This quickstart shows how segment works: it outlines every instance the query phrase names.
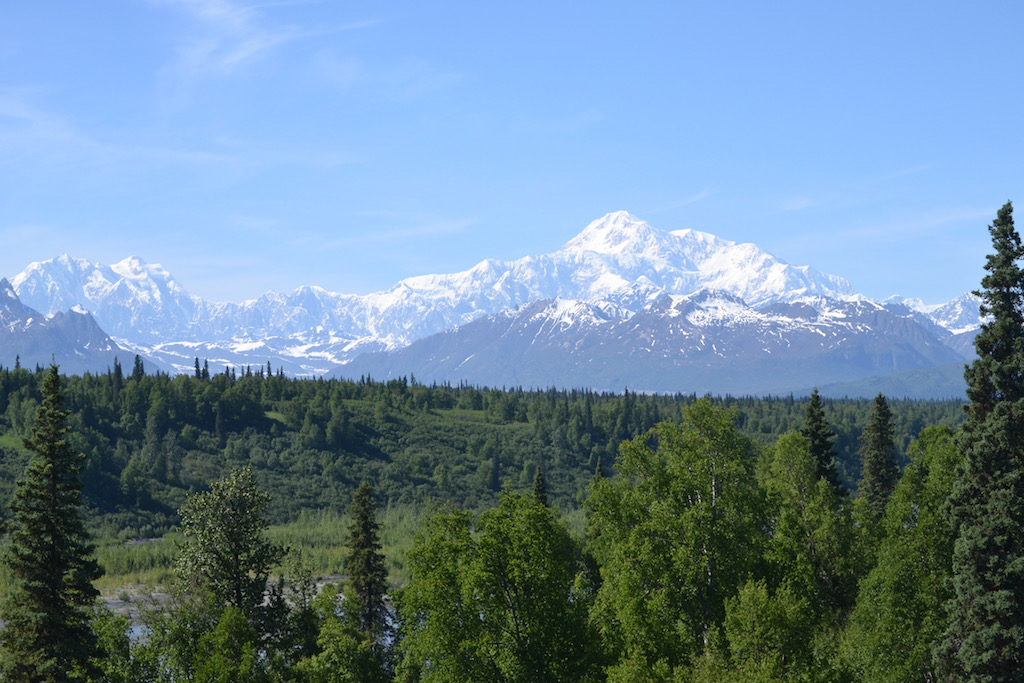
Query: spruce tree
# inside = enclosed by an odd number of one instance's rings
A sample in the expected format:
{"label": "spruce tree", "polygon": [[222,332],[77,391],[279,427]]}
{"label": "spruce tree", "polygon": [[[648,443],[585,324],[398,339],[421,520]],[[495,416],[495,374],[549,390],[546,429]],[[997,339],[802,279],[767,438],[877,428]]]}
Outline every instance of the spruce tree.
{"label": "spruce tree", "polygon": [[835,463],[835,455],[832,445],[835,434],[827,422],[818,389],[814,388],[806,409],[804,426],[799,432],[808,439],[811,453],[817,462],[817,473],[819,477],[823,477],[839,492],[843,491],[838,479]]}
{"label": "spruce tree", "polygon": [[872,522],[878,523],[884,515],[886,504],[897,482],[898,470],[894,457],[894,430],[891,411],[883,394],[879,393],[875,399],[872,413],[861,435],[861,448],[859,452],[862,462],[862,476],[857,495],[865,500],[867,511]]}
{"label": "spruce tree", "polygon": [[137,353],[134,358],[134,364],[132,374],[132,379],[139,382],[145,375],[144,363],[140,356]]}
{"label": "spruce tree", "polygon": [[533,484],[533,494],[535,499],[547,508],[549,503],[547,498],[545,481],[540,467],[538,467],[536,473]]}
{"label": "spruce tree", "polygon": [[97,654],[96,638],[90,624],[90,608],[98,594],[92,583],[100,574],[80,512],[81,496],[80,474],[84,459],[68,442],[66,421],[69,411],[63,409],[58,368],[53,364],[42,381],[42,401],[31,436],[24,441],[31,457],[22,479],[18,482],[11,508],[13,515],[11,539],[4,561],[10,575],[10,590],[0,609],[5,626],[0,635],[0,679],[12,681],[52,681],[85,680],[96,674],[89,660]]}
{"label": "spruce tree", "polygon": [[379,537],[379,525],[376,519],[376,507],[371,486],[364,481],[353,495],[348,543],[348,564],[349,584],[358,602],[357,606],[359,627],[362,632],[378,639],[386,635],[388,628],[387,608],[385,601],[387,589],[387,575]]}
{"label": "spruce tree", "polygon": [[959,440],[961,459],[948,507],[957,533],[953,553],[953,597],[947,604],[949,624],[936,654],[953,678],[975,680],[1019,680],[1024,667],[1024,272],[1020,265],[1024,248],[1013,223],[1011,203],[1000,208],[996,219],[989,227],[995,253],[988,255],[982,284],[980,313],[986,318],[975,340],[977,359],[966,369],[968,416]]}

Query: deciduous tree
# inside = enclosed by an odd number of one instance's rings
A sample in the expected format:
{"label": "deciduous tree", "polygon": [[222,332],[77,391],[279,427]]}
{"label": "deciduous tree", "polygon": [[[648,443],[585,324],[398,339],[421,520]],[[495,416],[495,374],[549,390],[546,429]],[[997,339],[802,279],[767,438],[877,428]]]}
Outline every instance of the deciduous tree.
{"label": "deciduous tree", "polygon": [[928,427],[910,447],[911,458],[889,502],[882,522],[883,538],[878,552],[876,565],[860,583],[856,604],[851,614],[842,639],[841,657],[856,679],[870,681],[911,680],[939,680],[931,658],[932,647],[947,626],[943,604],[950,597],[949,580],[954,537],[952,524],[944,508],[951,489],[958,457],[952,431],[947,427]]}
{"label": "deciduous tree", "polygon": [[702,399],[684,409],[684,424],[660,423],[652,431],[623,444],[614,477],[593,481],[588,506],[592,528],[592,546],[604,580],[598,591],[595,616],[619,663],[609,671],[612,680],[663,680],[679,674],[709,645],[715,628],[723,620],[726,598],[733,595],[762,557],[765,527],[763,501],[754,476],[754,445],[735,428],[734,415]]}
{"label": "deciduous tree", "polygon": [[472,530],[470,514],[455,510],[436,514],[427,522],[408,558],[412,576],[401,597],[406,653],[403,670],[427,681],[588,681],[596,676],[596,640],[587,625],[585,596],[576,592],[575,581],[581,564],[578,550],[564,525],[549,510],[530,495],[505,494],[498,507],[481,513],[476,533]]}
{"label": "deciduous tree", "polygon": [[271,568],[281,560],[285,550],[265,538],[266,510],[270,497],[255,485],[251,468],[233,469],[227,476],[213,483],[209,491],[190,495],[181,511],[181,530],[184,537],[177,566],[179,577],[199,588],[206,589],[222,604],[236,607],[254,624],[258,623],[258,610],[263,603],[267,580]]}

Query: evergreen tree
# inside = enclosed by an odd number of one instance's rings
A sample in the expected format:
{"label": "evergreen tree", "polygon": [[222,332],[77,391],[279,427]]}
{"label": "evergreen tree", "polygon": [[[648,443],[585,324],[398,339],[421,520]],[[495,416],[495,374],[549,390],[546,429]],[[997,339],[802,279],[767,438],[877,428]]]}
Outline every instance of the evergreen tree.
{"label": "evergreen tree", "polygon": [[817,462],[810,452],[808,441],[802,434],[791,432],[782,436],[770,450],[762,474],[762,486],[767,494],[771,521],[768,525],[773,531],[768,547],[767,557],[782,580],[808,601],[810,608],[821,621],[844,612],[854,603],[857,590],[858,559],[855,549],[856,531],[849,507],[831,484],[817,472]]}
{"label": "evergreen tree", "polygon": [[988,255],[982,284],[980,313],[986,318],[975,340],[977,359],[966,369],[968,416],[959,443],[962,458],[949,502],[957,534],[953,554],[953,597],[947,604],[950,623],[938,653],[954,677],[975,680],[1018,680],[1024,665],[1024,272],[1020,265],[1024,248],[1013,223],[1011,203],[1000,208],[996,219],[989,227],[995,253]]}
{"label": "evergreen tree", "polygon": [[115,356],[113,364],[113,371],[111,389],[112,399],[115,405],[117,405],[120,392],[123,386],[123,372],[118,358]]}
{"label": "evergreen tree", "polygon": [[194,375],[196,379],[201,379],[201,370],[198,357],[195,357],[195,362]]}
{"label": "evergreen tree", "polygon": [[836,435],[827,422],[819,393],[816,387],[812,392],[806,410],[804,427],[800,431],[803,436],[807,438],[810,443],[810,450],[817,463],[817,473],[819,477],[824,477],[839,493],[843,490],[839,482],[835,464],[835,454],[833,448],[833,441]]}
{"label": "evergreen tree", "polygon": [[884,514],[886,505],[898,478],[898,470],[894,457],[894,430],[891,411],[883,394],[879,393],[875,399],[873,411],[861,436],[862,445],[859,452],[863,465],[862,476],[858,489],[858,496],[865,501],[867,512],[872,523],[878,524]]}
{"label": "evergreen tree", "polygon": [[136,381],[140,380],[145,374],[144,364],[140,356],[137,353],[134,358],[134,365],[132,373],[132,379]]}
{"label": "evergreen tree", "polygon": [[376,519],[376,507],[371,486],[364,481],[353,495],[348,543],[348,564],[349,584],[358,601],[359,630],[377,639],[387,634],[388,628],[387,607],[385,601],[387,589],[387,575],[379,537],[379,525]]}
{"label": "evergreen tree", "polygon": [[544,478],[540,467],[538,467],[536,473],[533,484],[533,494],[536,500],[546,507],[549,505]]}
{"label": "evergreen tree", "polygon": [[4,562],[10,574],[10,591],[0,610],[5,626],[0,635],[0,675],[8,681],[50,681],[83,680],[96,673],[89,660],[97,654],[96,637],[91,628],[89,609],[98,594],[91,582],[100,575],[80,512],[81,496],[80,474],[85,456],[75,452],[67,440],[69,411],[63,409],[58,368],[53,364],[42,382],[42,401],[31,436],[24,442],[32,455],[23,477],[18,483],[11,509],[13,514],[11,540]]}
{"label": "evergreen tree", "polygon": [[941,637],[946,625],[942,605],[950,596],[950,562],[954,541],[951,520],[942,511],[950,492],[958,459],[952,429],[934,426],[925,429],[909,449],[911,459],[891,497],[880,525],[883,533],[876,564],[860,583],[855,606],[845,627],[839,653],[854,680],[877,681],[943,680],[932,667],[931,647]]}
{"label": "evergreen tree", "polygon": [[501,489],[500,468],[500,461],[496,449],[490,460],[490,472],[488,480],[489,489],[496,492]]}

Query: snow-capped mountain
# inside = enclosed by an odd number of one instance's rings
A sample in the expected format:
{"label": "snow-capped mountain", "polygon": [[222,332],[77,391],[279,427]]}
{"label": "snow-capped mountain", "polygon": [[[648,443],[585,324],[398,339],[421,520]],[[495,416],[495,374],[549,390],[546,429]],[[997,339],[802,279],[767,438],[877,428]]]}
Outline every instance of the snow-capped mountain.
{"label": "snow-capped mountain", "polygon": [[848,283],[838,278],[784,263],[751,244],[738,244],[696,231],[662,232],[623,211],[597,219],[555,253],[503,262],[488,259],[461,273],[411,277],[384,291],[361,296],[332,293],[317,287],[302,287],[289,294],[270,293],[242,303],[210,303],[189,294],[164,268],[131,257],[107,267],[67,256],[31,264],[13,279],[13,286],[25,303],[49,314],[77,304],[92,312],[103,328],[128,347],[153,353],[186,370],[197,351],[234,364],[252,355],[280,360],[296,372],[321,373],[364,352],[400,348],[415,340],[535,300],[555,297],[610,301],[634,309],[665,292],[686,294],[709,286],[726,291],[754,304],[806,295],[842,296],[852,293]]}
{"label": "snow-capped mountain", "polygon": [[[772,306],[783,306],[780,320],[797,310],[824,315],[838,306],[866,302],[844,279],[787,263],[749,243],[737,243],[695,230],[662,231],[625,212],[614,212],[595,221],[553,253],[506,261],[487,259],[460,273],[412,276],[383,291],[361,296],[335,293],[310,285],[285,294],[273,292],[239,303],[214,303],[192,296],[163,268],[131,257],[107,267],[66,256],[31,264],[11,281],[16,292],[28,305],[50,314],[77,304],[85,309],[125,348],[156,357],[184,372],[191,371],[195,356],[231,366],[271,362],[292,375],[328,374],[365,353],[388,353],[484,319],[518,315],[540,301],[558,302],[549,324],[556,330],[598,326],[602,331],[642,316],[673,316],[674,307],[660,308],[655,304],[668,297],[690,297],[710,291],[740,303],[705,311],[706,325],[715,325],[715,315],[739,321],[769,314]],[[967,325],[954,309],[907,312],[909,316],[939,336],[948,334],[934,325]],[[783,336],[793,333],[774,323],[767,325]],[[562,382],[555,375],[542,384]]]}
{"label": "snow-capped mountain", "polygon": [[887,302],[901,302],[909,307],[926,315],[935,322],[955,335],[976,331],[979,327],[982,320],[980,315],[979,308],[981,301],[979,297],[972,293],[965,293],[943,304],[929,305],[919,299],[913,298],[890,297]]}
{"label": "snow-capped mountain", "polygon": [[840,300],[811,297],[753,307],[734,295],[721,291],[703,290],[689,295],[662,295],[636,312],[575,300],[538,301],[415,342],[395,352],[363,355],[344,368],[341,374],[385,379],[413,374],[421,381],[462,381],[498,386],[583,386],[613,391],[628,387],[641,391],[751,394],[799,391],[818,385],[961,362],[964,358],[941,341],[948,333],[900,304],[883,305],[866,300]]}
{"label": "snow-capped mountain", "polygon": [[88,312],[76,305],[48,316],[22,303],[7,279],[0,279],[0,364],[10,368],[20,362],[23,367],[46,366],[55,360],[64,372],[79,373],[87,370],[96,371],[111,367],[116,356],[123,366],[131,367],[133,356],[119,347],[97,324]]}

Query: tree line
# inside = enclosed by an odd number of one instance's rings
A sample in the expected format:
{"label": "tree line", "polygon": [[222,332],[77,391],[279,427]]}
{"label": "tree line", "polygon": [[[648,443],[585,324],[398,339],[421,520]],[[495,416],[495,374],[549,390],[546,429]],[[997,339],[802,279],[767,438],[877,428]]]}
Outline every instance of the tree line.
{"label": "tree line", "polygon": [[[608,475],[615,472],[619,444],[665,421],[679,421],[696,395],[611,394],[583,391],[503,389],[419,384],[414,378],[387,381],[291,379],[269,368],[210,371],[197,360],[200,370],[194,375],[147,374],[141,362],[128,374],[115,364],[109,372],[63,378],[72,448],[84,454],[83,495],[90,525],[103,537],[159,537],[178,524],[177,512],[190,492],[201,490],[234,467],[251,466],[258,483],[273,496],[269,511],[272,523],[292,521],[300,510],[330,510],[341,514],[352,492],[365,480],[392,505],[423,507],[445,500],[471,510],[495,505],[501,490],[529,487],[538,471],[543,472],[551,499],[565,509],[580,507],[599,462]],[[29,434],[40,403],[46,371],[1,368],[0,379],[0,500],[8,500],[29,456],[20,441]],[[758,398],[724,396],[712,400],[736,410],[737,427],[759,444],[766,445],[802,424],[806,401],[791,396]],[[834,437],[836,476],[849,488],[855,488],[860,476],[858,440],[873,407],[870,400],[820,399]],[[963,419],[962,401],[905,401],[891,400],[898,464],[905,464],[908,445],[928,424],[958,425]]]}

